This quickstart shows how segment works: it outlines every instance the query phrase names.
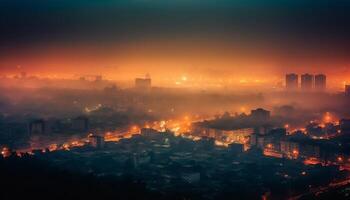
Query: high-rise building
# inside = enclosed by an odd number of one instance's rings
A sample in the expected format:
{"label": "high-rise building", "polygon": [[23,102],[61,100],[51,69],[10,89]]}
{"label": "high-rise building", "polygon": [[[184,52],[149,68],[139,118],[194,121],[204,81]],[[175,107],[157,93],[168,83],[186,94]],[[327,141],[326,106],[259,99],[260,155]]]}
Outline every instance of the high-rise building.
{"label": "high-rise building", "polygon": [[315,89],[318,91],[324,91],[326,88],[326,75],[322,74],[317,74],[319,75],[315,75]]}
{"label": "high-rise building", "polygon": [[293,73],[291,74],[286,74],[286,89],[289,90],[296,90],[298,87],[298,75]]}
{"label": "high-rise building", "polygon": [[259,108],[255,110],[251,110],[251,115],[249,115],[253,118],[252,119],[259,121],[268,121],[270,118],[270,111],[265,110],[261,108]]}
{"label": "high-rise building", "polygon": [[311,90],[313,87],[314,80],[314,76],[310,74],[306,74],[308,73],[301,75],[301,89],[304,90]]}
{"label": "high-rise building", "polygon": [[350,97],[350,85],[345,85],[345,96],[346,96]]}

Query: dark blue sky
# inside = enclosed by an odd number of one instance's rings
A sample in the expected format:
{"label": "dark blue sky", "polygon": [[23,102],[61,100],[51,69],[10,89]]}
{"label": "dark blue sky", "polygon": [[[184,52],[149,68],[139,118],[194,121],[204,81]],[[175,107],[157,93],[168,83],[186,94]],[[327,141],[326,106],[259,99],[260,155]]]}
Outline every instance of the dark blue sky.
{"label": "dark blue sky", "polygon": [[132,39],[134,37],[149,37],[179,35],[185,37],[189,34],[200,35],[204,36],[216,33],[229,36],[233,34],[232,39],[237,35],[253,39],[271,39],[277,38],[305,41],[323,39],[327,42],[341,44],[346,41],[350,32],[349,23],[350,18],[349,1],[329,0],[292,0],[257,0],[253,1],[233,0],[84,0],[1,0],[0,13],[0,24],[1,28],[0,37],[1,44],[16,45],[39,42],[72,40],[103,41]]}

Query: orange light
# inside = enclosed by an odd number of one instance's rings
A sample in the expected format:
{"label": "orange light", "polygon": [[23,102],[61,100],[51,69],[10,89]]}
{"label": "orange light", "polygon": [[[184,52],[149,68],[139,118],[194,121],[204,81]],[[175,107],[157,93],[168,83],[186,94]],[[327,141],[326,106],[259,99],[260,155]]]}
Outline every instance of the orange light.
{"label": "orange light", "polygon": [[304,164],[307,165],[315,165],[320,163],[320,162],[317,158],[313,157],[311,157],[309,158],[305,160],[304,159]]}
{"label": "orange light", "polygon": [[51,144],[48,148],[50,152],[53,151],[57,150],[58,146],[57,144]]}
{"label": "orange light", "polygon": [[70,145],[66,143],[62,145],[63,149],[66,150],[70,150]]}
{"label": "orange light", "polygon": [[337,156],[337,160],[340,162],[344,161],[343,160],[343,158],[339,156],[338,158]]}
{"label": "orange light", "polygon": [[9,157],[11,154],[11,152],[9,148],[5,147],[4,147],[1,152],[1,155],[4,157]]}
{"label": "orange light", "polygon": [[295,155],[298,155],[299,154],[298,150],[294,150],[291,152]]}

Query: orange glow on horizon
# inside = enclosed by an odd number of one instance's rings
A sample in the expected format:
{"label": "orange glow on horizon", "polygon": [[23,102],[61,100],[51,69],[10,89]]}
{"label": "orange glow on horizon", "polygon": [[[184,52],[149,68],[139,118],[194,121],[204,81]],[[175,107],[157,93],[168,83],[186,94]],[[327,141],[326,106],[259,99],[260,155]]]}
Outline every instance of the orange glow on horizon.
{"label": "orange glow on horizon", "polygon": [[[344,67],[344,63],[332,63],[326,64],[320,61],[306,61],[302,59],[296,63],[287,58],[276,55],[275,49],[266,48],[262,51],[255,50],[256,46],[242,50],[236,43],[220,39],[216,41],[190,38],[178,40],[173,38],[169,39],[150,38],[141,40],[124,42],[112,45],[108,47],[102,47],[84,44],[73,46],[60,45],[26,49],[0,57],[0,75],[15,75],[23,71],[29,74],[44,78],[59,79],[76,79],[84,75],[98,74],[109,80],[127,81],[132,82],[134,78],[149,73],[152,78],[152,84],[159,86],[188,87],[200,87],[201,85],[213,87],[237,86],[242,87],[249,86],[272,87],[284,82],[284,74],[291,71],[299,74],[307,71],[311,73],[327,73],[327,83],[331,89],[344,90],[344,83],[349,81],[350,74],[341,70],[333,69]],[[310,71],[310,66],[316,66]]]}

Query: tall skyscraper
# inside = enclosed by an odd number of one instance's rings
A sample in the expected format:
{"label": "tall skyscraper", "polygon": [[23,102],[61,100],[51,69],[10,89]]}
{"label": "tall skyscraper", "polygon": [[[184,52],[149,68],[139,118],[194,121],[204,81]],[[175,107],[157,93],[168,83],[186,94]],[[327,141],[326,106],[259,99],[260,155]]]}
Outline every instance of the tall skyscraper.
{"label": "tall skyscraper", "polygon": [[319,75],[315,75],[315,89],[318,91],[324,91],[326,88],[326,75],[322,74],[317,74]]}
{"label": "tall skyscraper", "polygon": [[310,74],[306,74],[308,73],[301,75],[301,89],[304,90],[311,90],[313,88],[314,76]]}
{"label": "tall skyscraper", "polygon": [[298,87],[298,75],[293,73],[289,74],[286,74],[286,89],[289,90],[296,90]]}

